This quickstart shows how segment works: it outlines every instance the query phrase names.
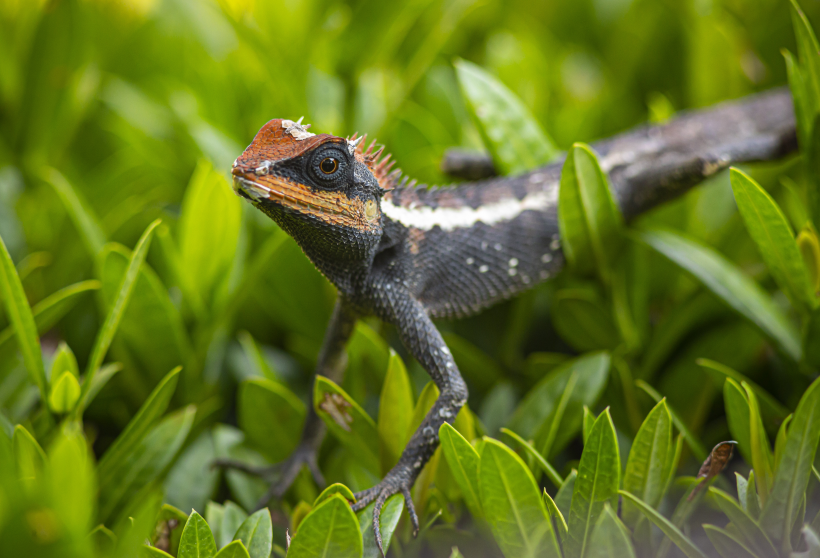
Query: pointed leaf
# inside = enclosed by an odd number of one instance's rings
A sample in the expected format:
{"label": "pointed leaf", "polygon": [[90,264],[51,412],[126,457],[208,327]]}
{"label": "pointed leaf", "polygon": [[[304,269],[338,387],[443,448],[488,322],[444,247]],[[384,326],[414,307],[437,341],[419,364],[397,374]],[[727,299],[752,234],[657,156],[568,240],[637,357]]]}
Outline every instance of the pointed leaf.
{"label": "pointed leaf", "polygon": [[552,498],[544,488],[543,495],[544,502],[548,513],[551,519],[554,520],[554,525],[557,529],[559,540],[562,544],[566,544],[568,533],[568,526],[563,515]]}
{"label": "pointed leaf", "polygon": [[248,518],[248,514],[239,506],[233,502],[227,501],[224,505],[221,521],[218,526],[209,524],[214,532],[215,537],[218,548],[222,548],[237,538],[235,536],[242,525]]}
{"label": "pointed leaf", "polygon": [[635,558],[635,553],[627,530],[610,506],[606,505],[596,524],[591,537],[589,550],[586,555],[591,558]]}
{"label": "pointed leaf", "polygon": [[60,414],[66,413],[73,409],[79,398],[81,388],[75,376],[69,371],[64,371],[53,385],[49,397],[49,405],[53,412]]}
{"label": "pointed leaf", "polygon": [[[547,476],[557,489],[563,485],[564,480],[557,472],[534,447],[533,445],[525,440],[515,433],[508,429],[502,427],[501,432],[511,437],[524,449],[526,454],[532,459]],[[588,409],[584,407],[585,411]]]}
{"label": "pointed leaf", "polygon": [[628,492],[621,490],[619,492],[623,498],[638,507],[645,516],[654,524],[689,558],[706,558],[705,554],[670,521],[652,508]]}
{"label": "pointed leaf", "polygon": [[240,540],[247,550],[251,558],[267,558],[270,556],[272,547],[272,524],[269,509],[263,508],[250,516],[242,523],[234,536],[234,540]]}
{"label": "pointed leaf", "polygon": [[205,521],[196,511],[192,511],[187,521],[182,534],[179,547],[178,558],[213,558],[217,551],[215,542],[209,526]]}
{"label": "pointed leaf", "polygon": [[242,383],[239,390],[238,403],[238,422],[241,429],[245,432],[248,445],[258,450],[273,462],[278,462],[288,457],[297,446],[306,414],[305,404],[284,385],[265,378],[253,378]]}
{"label": "pointed leaf", "polygon": [[215,556],[215,558],[250,558],[249,552],[243,545],[242,541],[233,541],[221,549]]}
{"label": "pointed leaf", "polygon": [[358,521],[346,500],[338,495],[334,495],[311,511],[299,525],[299,529],[291,541],[290,547],[288,551],[288,558],[361,558],[363,551],[363,543]]}
{"label": "pointed leaf", "polygon": [[478,453],[468,441],[453,427],[447,423],[443,423],[439,431],[439,436],[442,452],[447,462],[449,469],[460,489],[466,505],[472,514],[478,518],[482,517],[479,482],[479,467],[480,457]]}
{"label": "pointed leaf", "polygon": [[354,503],[356,499],[353,493],[346,485],[339,483],[334,483],[325,488],[314,501],[312,507],[316,507],[321,503],[328,499],[335,494],[339,494],[349,502]]}
{"label": "pointed leaf", "polygon": [[802,351],[798,333],[786,317],[762,288],[716,251],[672,231],[655,229],[641,232],[639,236],[644,242],[684,269],[690,272],[710,290],[741,315],[748,319],[774,340],[783,352],[795,361],[800,361]]}
{"label": "pointed leaf", "polygon": [[[404,506],[402,495],[398,494],[390,497],[385,503],[380,516],[380,529],[384,553],[388,552],[389,546],[398,523]],[[382,554],[376,543],[373,527],[373,511],[375,507],[374,502],[358,513],[358,517],[363,544],[363,558],[382,558]]]}
{"label": "pointed leaf", "polygon": [[777,552],[769,539],[755,520],[743,510],[736,500],[726,493],[714,487],[710,487],[709,492],[714,498],[720,508],[727,516],[740,534],[744,543],[754,552],[759,556],[776,556]]}
{"label": "pointed leaf", "polygon": [[607,408],[595,421],[583,450],[574,487],[568,524],[569,534],[566,550],[566,558],[585,558],[588,554],[592,531],[607,503],[617,506],[617,495],[620,484],[620,462],[616,432]]}
{"label": "pointed leaf", "polygon": [[715,548],[723,558],[760,558],[732,534],[725,530],[712,525],[703,525],[706,534]]}
{"label": "pointed leaf", "polygon": [[410,380],[400,356],[391,349],[387,370],[382,388],[379,406],[377,429],[379,437],[379,451],[382,475],[386,474],[397,462],[408,440],[407,435],[412,419],[414,404]]}

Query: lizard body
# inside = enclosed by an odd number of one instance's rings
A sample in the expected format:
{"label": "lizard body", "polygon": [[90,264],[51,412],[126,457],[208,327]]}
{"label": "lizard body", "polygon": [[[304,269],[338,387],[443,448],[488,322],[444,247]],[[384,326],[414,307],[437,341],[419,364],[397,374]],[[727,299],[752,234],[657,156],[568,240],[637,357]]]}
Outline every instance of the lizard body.
{"label": "lizard body", "polygon": [[[441,394],[413,436],[397,464],[380,484],[359,494],[353,509],[361,509],[375,500],[374,529],[381,548],[378,519],[381,507],[391,494],[402,493],[415,528],[419,527],[409,492],[420,471],[437,447],[439,426],[452,421],[467,399],[467,388],[432,318],[468,316],[550,278],[564,266],[557,219],[557,207],[561,160],[517,177],[493,178],[434,190],[407,180],[372,143],[366,150],[362,138],[347,139],[326,134],[313,135],[299,122],[278,119],[267,122],[232,168],[235,191],[272,218],[295,239],[319,270],[338,288],[339,296],[315,372],[338,379],[344,367],[344,347],[357,318],[371,314],[395,325],[403,344],[432,377]],[[704,111],[685,114],[662,126],[649,126],[594,144],[618,205],[627,221],[734,163],[777,158],[797,148],[791,102],[787,91],[777,91]],[[324,429],[311,408],[299,450],[275,470],[281,475],[265,498],[281,496],[305,463],[319,483],[323,480],[314,460]],[[251,470],[237,463],[223,464]]]}

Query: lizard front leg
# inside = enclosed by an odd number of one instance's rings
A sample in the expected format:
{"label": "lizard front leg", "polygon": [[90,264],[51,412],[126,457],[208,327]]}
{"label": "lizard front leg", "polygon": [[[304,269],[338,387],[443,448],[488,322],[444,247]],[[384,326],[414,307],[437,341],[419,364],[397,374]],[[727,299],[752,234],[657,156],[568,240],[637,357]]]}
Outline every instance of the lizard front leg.
{"label": "lizard front leg", "polygon": [[353,510],[358,511],[375,502],[373,525],[376,541],[383,554],[379,520],[383,505],[391,495],[403,494],[415,534],[419,532],[419,522],[411,497],[410,490],[425,464],[432,456],[439,444],[438,431],[444,422],[452,423],[462,406],[466,403],[468,394],[466,385],[459,372],[454,360],[441,335],[422,305],[409,294],[397,290],[395,283],[377,290],[376,313],[396,326],[403,344],[425,369],[439,389],[440,395],[406,446],[397,464],[378,485],[357,494]]}
{"label": "lizard front leg", "polygon": [[[326,484],[317,463],[317,454],[325,434],[326,427],[311,404],[309,406],[299,445],[285,461],[266,467],[255,467],[239,461],[227,459],[214,461],[216,466],[240,470],[253,475],[271,479],[269,488],[257,505],[256,510],[265,507],[271,499],[280,499],[290,487],[303,467],[307,466],[317,484],[321,487]],[[346,364],[345,346],[352,334],[358,316],[340,294],[335,305],[318,358],[314,376],[325,376],[337,383],[341,382]]]}

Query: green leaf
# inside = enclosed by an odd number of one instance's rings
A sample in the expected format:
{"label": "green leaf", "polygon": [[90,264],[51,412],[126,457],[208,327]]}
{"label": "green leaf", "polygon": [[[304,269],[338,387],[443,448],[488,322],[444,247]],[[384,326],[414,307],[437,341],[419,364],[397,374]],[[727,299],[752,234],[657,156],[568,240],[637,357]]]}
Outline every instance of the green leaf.
{"label": "green leaf", "polygon": [[12,445],[16,468],[17,478],[25,481],[30,484],[39,479],[46,462],[46,455],[34,437],[21,425],[15,425],[12,439]]}
{"label": "green leaf", "polygon": [[612,197],[607,178],[601,169],[595,154],[589,146],[577,142],[569,151],[561,173],[558,207],[558,222],[563,250],[571,266],[581,274],[594,270],[606,284],[611,279],[614,261],[619,255],[622,242],[621,232],[623,219]]}
{"label": "green leaf", "polygon": [[591,558],[634,558],[635,554],[628,531],[618,518],[611,506],[606,504],[597,522],[591,536],[589,550],[586,555]]}
{"label": "green leaf", "polygon": [[227,280],[229,267],[234,257],[239,239],[241,216],[240,200],[235,196],[223,175],[215,171],[207,161],[201,159],[192,176],[185,193],[178,225],[180,268],[189,277],[188,283],[198,291],[200,299],[206,302],[212,300],[219,283]]}
{"label": "green leaf", "polygon": [[574,486],[568,524],[569,528],[566,549],[566,558],[585,558],[588,553],[592,531],[607,503],[617,506],[617,494],[620,483],[620,460],[616,432],[607,408],[596,420],[585,444],[578,468],[578,475]]}
{"label": "green leaf", "polygon": [[41,400],[45,404],[48,399],[48,392],[47,381],[37,329],[33,315],[15,267],[4,241],[0,237],[0,300],[4,304],[7,316],[15,331],[26,368],[32,380],[39,388]]}
{"label": "green leaf", "polygon": [[42,488],[46,487],[50,493],[50,507],[59,523],[70,535],[87,542],[87,535],[91,529],[95,518],[96,496],[96,485],[94,477],[93,461],[89,458],[90,450],[79,424],[70,424],[66,423],[51,441],[49,449]]}
{"label": "green leaf", "polygon": [[589,408],[585,405],[583,409],[583,427],[582,431],[583,437],[583,443],[585,443],[588,438],[595,421],[597,417],[591,412]]}
{"label": "green leaf", "polygon": [[640,232],[639,237],[650,246],[678,265],[691,273],[716,295],[741,315],[748,319],[774,340],[784,353],[794,360],[799,361],[801,357],[801,348],[798,334],[792,325],[768,295],[759,285],[745,275],[732,263],[715,251],[675,232],[657,229]]}
{"label": "green leaf", "polygon": [[55,385],[57,380],[66,371],[72,374],[75,378],[79,378],[79,368],[75,357],[69,346],[63,341],[61,341],[56,352],[51,366],[50,377],[51,386]]}
{"label": "green leaf", "polygon": [[130,502],[134,495],[152,483],[160,479],[179,452],[193,427],[196,410],[192,405],[166,417],[139,442],[126,457],[117,471],[117,476],[108,482],[104,489],[101,483],[99,510],[100,519],[106,520],[114,514],[120,506]]}
{"label": "green leaf", "polygon": [[[384,552],[387,553],[394,533],[399,521],[403,507],[403,496],[399,494],[390,497],[384,504],[380,517],[380,530]],[[359,512],[358,516],[363,544],[363,558],[382,558],[382,554],[376,543],[373,527],[373,511],[375,507],[375,501]]]}
{"label": "green leaf", "polygon": [[[238,524],[225,537],[219,526],[210,522],[207,506],[210,498],[214,497],[220,478],[220,471],[212,465],[216,457],[216,450],[212,432],[208,430],[198,435],[195,440],[185,448],[168,473],[164,483],[166,503],[182,509],[205,509],[205,518],[214,533],[219,548],[230,542]],[[243,512],[240,522],[248,515]],[[227,515],[227,510],[222,512]]]}
{"label": "green leaf", "polygon": [[[672,407],[667,404],[668,409],[674,425],[680,432],[690,448],[695,455],[700,461],[704,461],[709,453],[707,451],[695,436]],[[636,380],[636,386],[645,392],[658,404],[664,397],[648,384],[642,380]]]}
{"label": "green leaf", "polygon": [[[624,475],[623,488],[654,508],[659,504],[664,492],[673,462],[674,448],[672,441],[672,420],[666,403],[663,399],[647,416],[635,437],[629,455]],[[633,530],[642,515],[637,508],[625,501],[622,512],[622,517],[625,524]]]}
{"label": "green leaf", "polygon": [[288,552],[288,558],[361,558],[363,551],[363,543],[359,523],[347,501],[339,495],[335,495],[313,509],[301,523],[297,532],[291,542]]}
{"label": "green leaf", "polygon": [[100,253],[106,241],[106,237],[96,217],[86,203],[77,195],[76,191],[63,175],[53,168],[46,168],[44,174],[45,180],[50,183],[57,193],[86,246],[89,254],[93,257]]}
{"label": "green leaf", "polygon": [[325,423],[330,433],[340,441],[356,459],[360,463],[374,474],[378,475],[380,470],[379,461],[379,444],[377,428],[373,420],[342,388],[323,376],[317,376],[314,389],[313,402],[315,410]]}
{"label": "green leaf", "polygon": [[543,498],[546,508],[551,519],[554,520],[554,526],[557,530],[561,543],[564,544],[567,539],[568,533],[568,527],[565,519],[555,502],[544,488],[543,494]]}
{"label": "green leaf", "polygon": [[[147,263],[140,268],[127,306],[124,310],[117,331],[117,337],[124,340],[143,369],[148,372],[148,378],[152,380],[174,367],[188,364],[191,351],[191,345],[179,311],[172,301],[167,289]],[[118,295],[119,288],[132,255],[128,249],[116,243],[110,243],[104,247],[99,257],[103,296],[107,307],[112,307]]]}
{"label": "green leaf", "polygon": [[495,440],[486,437],[481,453],[479,469],[479,485],[484,516],[491,527],[495,539],[505,556],[527,557],[560,557],[558,544],[535,480],[523,461],[507,447]]}
{"label": "green leaf", "polygon": [[305,404],[284,385],[265,378],[253,378],[240,384],[238,399],[238,421],[240,428],[245,432],[247,444],[263,453],[271,462],[278,462],[288,457],[297,446],[306,414]]}
{"label": "green leaf", "polygon": [[703,529],[715,548],[723,558],[759,558],[750,549],[729,532],[713,525],[704,524]]}
{"label": "green leaf", "polygon": [[730,378],[738,384],[745,382],[755,393],[759,401],[762,414],[766,413],[782,421],[786,416],[790,414],[789,410],[764,389],[742,374],[729,367],[715,361],[704,358],[698,358],[696,363],[708,371],[715,373],[715,376],[721,379]]}
{"label": "green leaf", "polygon": [[387,370],[381,392],[377,428],[379,439],[379,452],[382,476],[384,475],[397,463],[408,440],[407,435],[412,419],[414,404],[410,380],[400,356],[391,349]]}
{"label": "green leaf", "polygon": [[628,492],[621,490],[618,492],[625,500],[637,506],[646,517],[654,524],[689,558],[706,558],[705,554],[671,522],[650,506]]}
{"label": "green leaf", "polygon": [[810,287],[813,294],[820,293],[820,239],[810,222],[798,233],[796,240],[802,259],[808,273]]}
{"label": "green leaf", "polygon": [[779,428],[776,437],[775,443],[774,466],[774,471],[776,472],[785,448],[787,440],[787,429],[793,417],[791,414],[784,419]]}
{"label": "green leaf", "polygon": [[241,525],[234,536],[234,540],[239,540],[243,543],[251,558],[267,558],[271,555],[272,545],[272,524],[269,510],[266,507],[250,515]]}
{"label": "green leaf", "polygon": [[218,549],[221,548],[240,537],[235,536],[242,525],[248,518],[248,514],[239,506],[231,501],[226,501],[222,513],[222,517],[218,527],[209,523],[214,533]]}
{"label": "green leaf", "polygon": [[738,443],[738,448],[747,463],[752,463],[752,450],[750,428],[750,413],[748,399],[745,390],[732,379],[728,377],[724,383],[724,404],[726,416],[730,432],[732,436]]}
{"label": "green leaf", "polygon": [[519,405],[509,423],[508,428],[518,433],[525,439],[534,439],[536,448],[548,459],[567,444],[577,433],[582,426],[584,405],[591,407],[596,403],[607,382],[610,363],[610,356],[606,353],[601,352],[585,355],[561,365],[547,375],[532,388]]}
{"label": "green leaf", "polygon": [[761,514],[760,523],[771,538],[776,541],[787,541],[797,513],[808,485],[812,465],[820,436],[820,380],[815,380],[802,396],[788,430],[787,439],[775,476],[773,486]]}
{"label": "green leaf", "polygon": [[714,487],[710,487],[709,492],[714,498],[719,507],[730,520],[740,534],[746,545],[755,553],[759,556],[776,556],[777,553],[772,543],[758,523],[748,514],[743,509],[737,501],[728,494]]}
{"label": "green leaf", "polygon": [[[808,121],[813,123],[815,115],[820,107],[820,47],[810,23],[795,0],[792,0],[791,5],[792,20],[798,49],[799,58],[801,63],[805,89],[805,111],[803,115]],[[807,150],[809,145],[803,144],[802,149]],[[808,132],[812,129],[806,126],[804,131]]]}
{"label": "green leaf", "polygon": [[741,385],[746,393],[749,410],[749,440],[751,445],[752,465],[756,473],[758,493],[763,504],[765,505],[773,479],[773,458],[768,438],[766,434],[760,414],[756,396],[750,387],[745,382]]}
{"label": "green leaf", "polygon": [[557,493],[554,501],[559,510],[564,517],[568,517],[570,513],[571,504],[574,487],[577,477],[577,469],[572,469]]}
{"label": "green leaf", "polygon": [[208,525],[205,521],[196,511],[192,511],[185,525],[180,541],[178,558],[211,558],[215,556],[217,552],[215,541]]}
{"label": "green leaf", "polygon": [[161,220],[156,220],[148,226],[137,243],[122,279],[117,295],[96,338],[87,366],[79,402],[76,408],[79,415],[87,405],[88,391],[93,382],[96,373],[103,361],[127,306],[137,280],[140,268],[146,257],[153,233]]}
{"label": "green leaf", "polygon": [[273,370],[262,352],[255,339],[246,331],[241,331],[236,335],[249,361],[255,366],[258,375],[269,380],[276,382],[280,381],[279,375]]}
{"label": "green leaf", "polygon": [[215,556],[215,558],[251,558],[248,551],[243,544],[242,541],[233,541],[221,549]]}
{"label": "green leaf", "polygon": [[484,138],[487,147],[491,153],[495,164],[502,174],[519,174],[525,171],[545,164],[556,157],[558,153],[552,142],[523,103],[503,84],[484,70],[469,62],[460,59],[455,62],[456,73],[462,92]]}
{"label": "green leaf", "polygon": [[352,503],[356,501],[354,494],[346,485],[339,483],[333,483],[323,490],[315,500],[312,507],[316,507],[322,502],[328,499],[335,494],[339,494],[348,501]]}
{"label": "green leaf", "polygon": [[615,349],[621,342],[620,335],[606,304],[597,294],[586,289],[573,288],[556,291],[554,301],[555,306],[551,313],[553,324],[557,333],[576,350],[583,352],[606,349]]}
{"label": "green leaf", "polygon": [[167,374],[149,396],[129,423],[103,455],[98,464],[97,468],[98,480],[101,491],[105,491],[107,486],[115,484],[121,479],[122,470],[129,456],[133,454],[135,448],[144,438],[153,426],[165,412],[176,388],[179,377],[180,368],[176,368]]}
{"label": "green leaf", "polygon": [[[531,444],[509,429],[503,428],[500,431],[514,439],[525,451],[530,458],[534,461],[556,487],[559,488],[563,485],[564,480],[557,472]],[[584,407],[586,413],[588,408]]]}
{"label": "green leaf", "polygon": [[73,409],[79,398],[81,388],[77,380],[76,376],[69,371],[64,371],[52,386],[49,398],[49,405],[53,412],[60,414],[69,412]]}
{"label": "green leaf", "polygon": [[165,558],[169,557],[173,558],[172,555],[162,550],[155,547],[145,546],[141,548],[140,553],[141,558]]}
{"label": "green leaf", "polygon": [[441,449],[451,472],[460,489],[466,505],[472,514],[478,518],[483,516],[481,505],[479,481],[479,470],[480,456],[470,443],[450,424],[445,423],[440,427],[439,436]]}
{"label": "green leaf", "polygon": [[818,303],[809,281],[809,276],[788,221],[777,204],[766,191],[747,175],[736,168],[732,168],[730,173],[732,190],[740,213],[748,231],[773,277],[797,308],[814,309]]}

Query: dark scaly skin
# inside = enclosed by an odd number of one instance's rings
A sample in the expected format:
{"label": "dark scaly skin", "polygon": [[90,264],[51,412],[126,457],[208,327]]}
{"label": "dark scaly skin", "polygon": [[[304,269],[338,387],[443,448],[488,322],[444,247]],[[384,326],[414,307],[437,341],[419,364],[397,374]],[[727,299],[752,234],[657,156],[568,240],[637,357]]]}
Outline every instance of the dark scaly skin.
{"label": "dark scaly skin", "polygon": [[[467,388],[432,318],[467,316],[529,288],[557,273],[564,265],[557,222],[557,192],[562,162],[557,162],[517,177],[495,178],[448,188],[431,189],[406,182],[377,151],[335,136],[308,134],[306,128],[290,121],[273,120],[264,126],[233,167],[235,190],[289,232],[316,266],[339,290],[339,301],[317,365],[317,374],[341,376],[343,350],[357,316],[374,315],[395,325],[406,348],[431,376],[441,394],[403,452],[398,463],[378,485],[356,495],[355,511],[376,501],[373,523],[377,541],[381,549],[379,515],[387,497],[402,493],[416,532],[419,526],[409,491],[438,444],[438,430],[444,422],[452,422],[467,399]],[[731,164],[779,158],[797,148],[791,100],[785,89],[679,117],[664,126],[644,127],[593,145],[609,178],[616,201],[627,220],[679,194]],[[501,220],[481,219],[462,227],[429,226],[401,216],[426,212],[488,209],[505,200],[517,203],[530,194],[548,202]],[[314,457],[325,429],[314,412],[309,413],[300,447],[277,471],[282,473],[265,498],[283,495],[302,465],[307,464],[321,482]],[[318,165],[330,156],[338,161],[337,171],[326,176]]]}

